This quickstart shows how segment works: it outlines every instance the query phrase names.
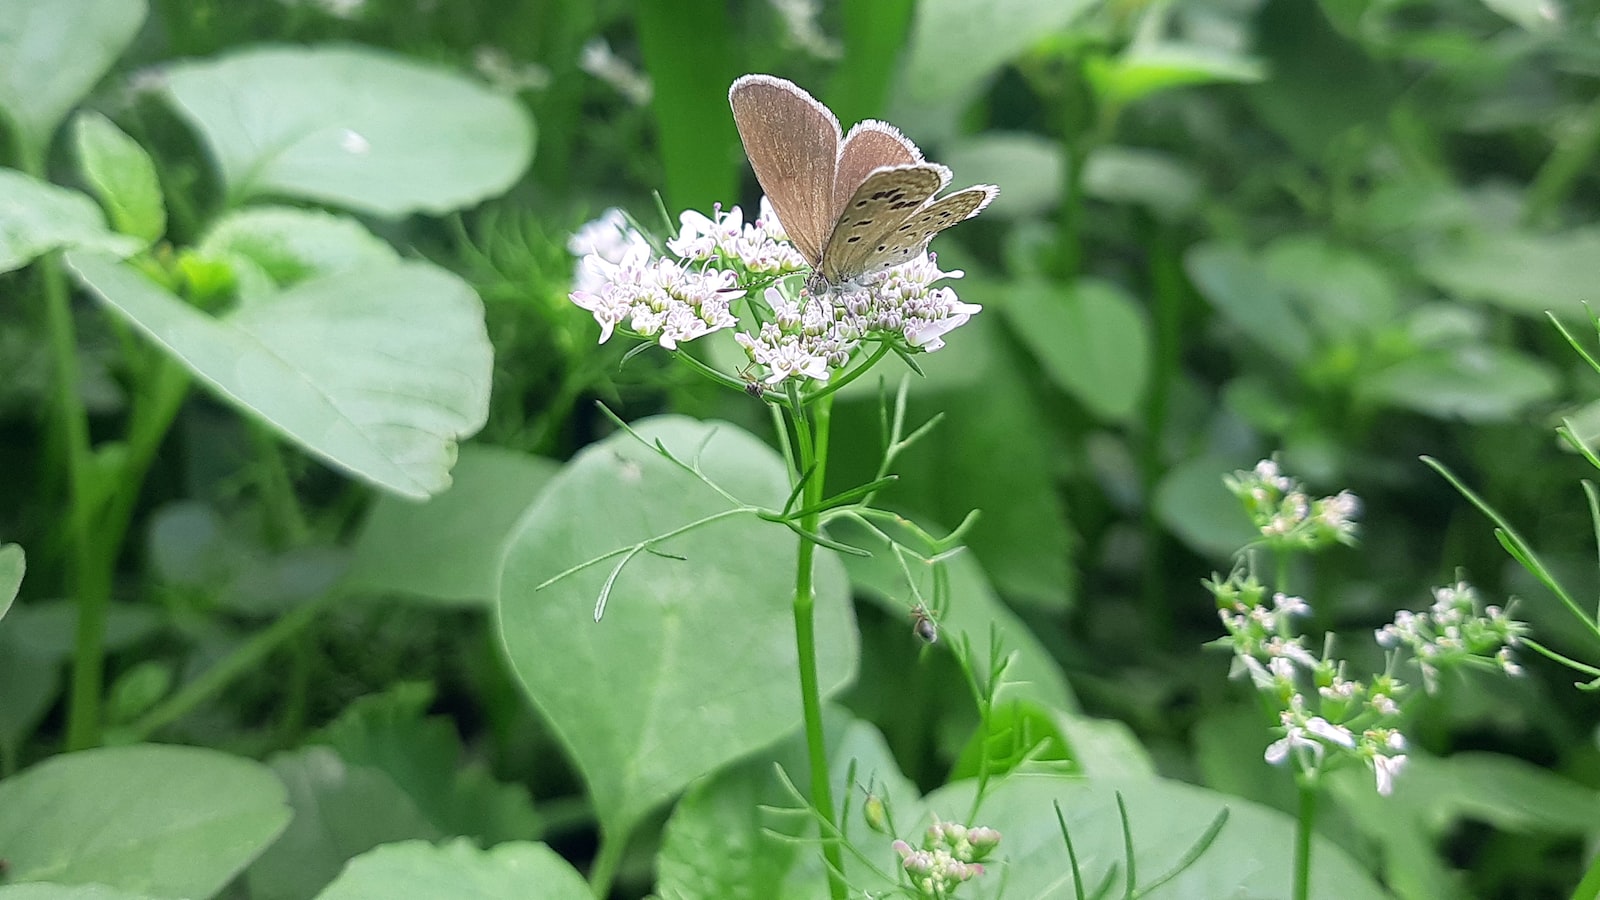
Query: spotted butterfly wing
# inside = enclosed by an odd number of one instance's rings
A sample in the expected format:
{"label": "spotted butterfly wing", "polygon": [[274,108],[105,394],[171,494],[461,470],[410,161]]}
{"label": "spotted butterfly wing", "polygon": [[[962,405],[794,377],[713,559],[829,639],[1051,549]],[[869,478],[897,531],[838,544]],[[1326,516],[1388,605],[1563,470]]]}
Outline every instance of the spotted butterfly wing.
{"label": "spotted butterfly wing", "polygon": [[920,247],[909,242],[911,232],[898,230],[923,208],[933,196],[947,184],[950,176],[948,169],[932,162],[876,169],[856,190],[841,212],[823,252],[818,272],[825,281],[836,285],[897,264],[915,256]]}
{"label": "spotted butterfly wing", "polygon": [[841,146],[833,190],[829,228],[836,227],[839,217],[862,183],[878,168],[918,164],[924,161],[920,150],[897,129],[886,123],[875,120],[866,120],[852,127]]}
{"label": "spotted butterfly wing", "polygon": [[901,265],[925,254],[930,240],[941,231],[978,214],[998,195],[998,188],[991,185],[979,185],[958,191],[927,204],[896,228],[893,239],[882,243],[888,246],[881,258],[873,260],[864,275]]}
{"label": "spotted butterfly wing", "polygon": [[730,88],[729,101],[741,140],[758,180],[786,233],[807,262],[816,268],[836,220],[832,196],[841,148],[841,131],[836,117],[823,105],[789,81],[765,75],[746,75],[736,80]]}

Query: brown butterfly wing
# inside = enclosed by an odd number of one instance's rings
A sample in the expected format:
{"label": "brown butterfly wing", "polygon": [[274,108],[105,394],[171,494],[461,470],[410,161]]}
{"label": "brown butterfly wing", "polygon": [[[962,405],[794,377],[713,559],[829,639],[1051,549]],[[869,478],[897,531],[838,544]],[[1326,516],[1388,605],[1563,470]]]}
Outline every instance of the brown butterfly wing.
{"label": "brown butterfly wing", "polygon": [[[967,188],[934,201],[921,204],[903,217],[891,220],[887,227],[878,224],[851,232],[845,239],[851,250],[844,250],[838,264],[834,265],[835,241],[840,240],[840,232],[868,218],[864,213],[857,221],[847,223],[842,219],[824,254],[823,274],[832,282],[877,272],[906,263],[924,254],[931,239],[941,231],[978,214],[998,195],[998,188],[990,184]],[[839,270],[841,278],[829,277],[828,270]],[[875,184],[876,175],[863,185],[864,192],[870,184]],[[851,200],[851,209],[857,209],[857,200]],[[851,244],[850,237],[861,238]]]}
{"label": "brown butterfly wing", "polygon": [[825,243],[835,223],[832,195],[842,136],[837,120],[829,110],[792,82],[766,75],[746,75],[734,81],[728,96],[736,125],[756,177],[791,241],[813,268],[819,264]]}
{"label": "brown butterfly wing", "polygon": [[866,120],[852,127],[844,140],[840,153],[833,191],[830,225],[834,224],[855,192],[871,173],[878,168],[909,165],[924,162],[920,150],[896,128],[882,121]]}
{"label": "brown butterfly wing", "polygon": [[898,228],[920,210],[949,180],[949,171],[942,166],[926,162],[874,170],[857,188],[841,213],[825,247],[818,271],[828,283],[838,284],[885,267],[877,264],[879,257],[899,252],[905,236]]}

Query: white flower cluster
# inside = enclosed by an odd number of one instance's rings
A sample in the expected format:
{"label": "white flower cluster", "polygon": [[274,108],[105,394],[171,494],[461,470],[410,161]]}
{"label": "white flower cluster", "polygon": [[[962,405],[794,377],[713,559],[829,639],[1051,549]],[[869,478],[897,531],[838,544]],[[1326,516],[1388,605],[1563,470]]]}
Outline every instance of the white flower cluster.
{"label": "white flower cluster", "polygon": [[1360,761],[1373,771],[1380,794],[1387,796],[1405,760],[1405,738],[1394,726],[1401,711],[1396,699],[1403,696],[1408,687],[1386,673],[1376,677],[1370,685],[1344,676],[1345,665],[1326,652],[1320,657],[1305,646],[1305,636],[1294,633],[1291,621],[1311,614],[1305,599],[1277,593],[1266,604],[1266,589],[1257,579],[1234,574],[1225,579],[1215,578],[1206,583],[1217,600],[1219,616],[1229,635],[1218,642],[1229,647],[1234,655],[1233,675],[1248,675],[1253,685],[1279,707],[1282,736],[1265,750],[1265,759],[1275,766],[1293,760],[1303,773],[1315,773],[1326,767],[1330,751],[1340,758]]}
{"label": "white flower cluster", "polygon": [[1425,688],[1430,694],[1437,690],[1440,667],[1459,664],[1478,666],[1489,665],[1511,676],[1522,675],[1523,669],[1513,658],[1513,650],[1529,630],[1526,624],[1511,618],[1508,611],[1496,605],[1483,606],[1474,587],[1464,581],[1453,585],[1438,587],[1433,590],[1434,603],[1427,612],[1419,613],[1403,610],[1397,613],[1394,622],[1376,631],[1377,643],[1389,649],[1408,648],[1422,672]]}
{"label": "white flower cluster", "polygon": [[1265,540],[1271,545],[1288,548],[1316,549],[1335,542],[1349,544],[1355,541],[1360,504],[1358,498],[1348,491],[1313,500],[1297,479],[1282,474],[1275,460],[1261,460],[1251,471],[1240,471],[1224,479],[1226,486],[1244,503],[1247,512]]}
{"label": "white flower cluster", "polygon": [[914,889],[923,897],[948,897],[959,884],[984,873],[984,867],[980,862],[1000,843],[1001,835],[997,830],[984,826],[967,827],[960,824],[937,821],[928,828],[922,848],[913,848],[905,840],[896,840],[892,846],[901,857],[903,868],[911,878]]}
{"label": "white flower cluster", "polygon": [[735,335],[752,362],[768,368],[768,384],[799,375],[826,382],[832,370],[841,368],[867,340],[899,340],[909,347],[931,352],[944,347],[943,335],[967,322],[982,306],[961,302],[951,288],[930,286],[938,280],[960,278],[965,273],[940,271],[931,255],[889,270],[869,284],[794,301],[772,287],[764,295],[773,317],[756,332]]}
{"label": "white flower cluster", "polygon": [[824,382],[870,341],[893,342],[908,349],[932,352],[943,347],[943,336],[981,310],[981,306],[962,302],[949,287],[932,287],[936,281],[963,277],[962,271],[942,272],[930,255],[820,296],[792,296],[771,282],[806,269],[805,260],[790,242],[764,198],[760,216],[748,223],[739,208],[716,209],[710,217],[692,211],[682,214],[680,232],[666,242],[670,256],[654,257],[647,241],[615,209],[581,229],[568,244],[571,251],[582,256],[570,299],[595,317],[604,343],[619,327],[631,334],[654,339],[668,349],[699,336],[739,325],[729,304],[765,282],[764,304],[754,303],[746,327],[734,336],[752,363],[765,368],[764,382],[770,386],[796,376]]}

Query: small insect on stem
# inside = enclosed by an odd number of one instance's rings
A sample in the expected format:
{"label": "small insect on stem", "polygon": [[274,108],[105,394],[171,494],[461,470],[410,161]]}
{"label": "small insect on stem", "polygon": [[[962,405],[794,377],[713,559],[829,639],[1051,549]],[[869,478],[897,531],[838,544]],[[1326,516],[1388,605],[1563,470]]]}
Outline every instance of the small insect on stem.
{"label": "small insect on stem", "polygon": [[937,643],[938,637],[938,625],[932,614],[923,603],[917,603],[910,611],[913,621],[913,633],[926,644],[931,645]]}
{"label": "small insect on stem", "polygon": [[754,399],[762,399],[767,391],[767,387],[760,379],[758,375],[750,371],[755,364],[753,363],[740,371],[740,376],[745,382],[744,392]]}

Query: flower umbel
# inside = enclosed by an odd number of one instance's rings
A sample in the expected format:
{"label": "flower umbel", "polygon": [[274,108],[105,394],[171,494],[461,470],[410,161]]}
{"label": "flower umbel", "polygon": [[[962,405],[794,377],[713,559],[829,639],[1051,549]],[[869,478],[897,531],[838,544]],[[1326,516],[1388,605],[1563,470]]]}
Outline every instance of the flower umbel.
{"label": "flower umbel", "polygon": [[1251,471],[1240,471],[1224,478],[1225,484],[1243,503],[1248,514],[1268,545],[1284,549],[1318,549],[1335,543],[1354,544],[1356,536],[1356,517],[1360,511],[1359,499],[1349,491],[1342,491],[1335,495],[1312,499],[1298,480],[1282,474],[1275,459],[1260,460]]}
{"label": "flower umbel", "polygon": [[[763,198],[760,216],[747,223],[739,207],[714,209],[711,217],[691,210],[682,214],[679,233],[666,241],[667,255],[655,256],[646,241],[613,211],[579,231],[568,248],[585,254],[570,299],[592,314],[601,327],[601,343],[619,329],[633,336],[653,339],[666,348],[722,329],[737,328],[735,338],[753,365],[764,371],[759,380],[773,386],[793,377],[826,383],[834,373],[849,366],[868,345],[888,344],[905,352],[931,352],[942,348],[944,336],[982,309],[978,305],[961,302],[951,287],[935,287],[935,282],[963,277],[962,271],[941,271],[931,254],[817,296],[798,289],[798,280],[786,277],[805,271],[806,263]],[[744,315],[735,316],[732,303],[747,296]],[[758,303],[751,292],[761,288]]]}
{"label": "flower umbel", "polygon": [[984,826],[967,827],[958,823],[936,821],[928,829],[921,848],[914,848],[904,840],[896,840],[892,846],[902,858],[902,867],[911,879],[913,889],[922,897],[943,898],[952,896],[960,884],[983,874],[985,870],[981,863],[999,844],[1001,836],[997,830]]}

